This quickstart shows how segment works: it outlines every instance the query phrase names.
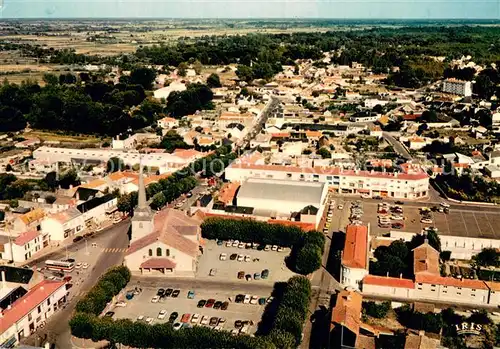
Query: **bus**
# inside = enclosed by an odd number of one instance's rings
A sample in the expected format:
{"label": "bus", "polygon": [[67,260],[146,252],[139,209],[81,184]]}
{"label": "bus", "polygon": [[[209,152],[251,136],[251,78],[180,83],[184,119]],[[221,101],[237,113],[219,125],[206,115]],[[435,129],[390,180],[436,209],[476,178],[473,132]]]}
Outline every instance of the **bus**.
{"label": "bus", "polygon": [[74,268],[74,263],[66,261],[47,260],[45,263],[47,269],[49,270],[53,270],[67,272],[72,272]]}

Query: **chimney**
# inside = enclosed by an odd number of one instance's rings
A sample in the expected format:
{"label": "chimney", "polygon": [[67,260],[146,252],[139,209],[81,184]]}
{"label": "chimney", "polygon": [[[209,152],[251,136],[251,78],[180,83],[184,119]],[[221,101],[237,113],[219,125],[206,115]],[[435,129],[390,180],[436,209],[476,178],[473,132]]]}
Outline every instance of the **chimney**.
{"label": "chimney", "polygon": [[402,274],[401,272],[399,278],[402,279]]}
{"label": "chimney", "polygon": [[1,273],[1,277],[2,281],[1,288],[7,288],[6,282],[6,278],[5,271],[2,271]]}

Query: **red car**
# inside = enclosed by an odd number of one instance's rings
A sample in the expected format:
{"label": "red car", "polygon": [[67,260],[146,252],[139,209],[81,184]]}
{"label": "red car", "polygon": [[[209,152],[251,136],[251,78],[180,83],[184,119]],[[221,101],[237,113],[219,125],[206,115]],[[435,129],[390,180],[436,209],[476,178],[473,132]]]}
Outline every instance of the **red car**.
{"label": "red car", "polygon": [[183,314],[183,315],[180,321],[181,323],[185,323],[189,322],[191,315],[192,314]]}
{"label": "red car", "polygon": [[206,305],[205,303],[205,307],[210,308],[212,308],[215,302],[215,299],[208,299]]}

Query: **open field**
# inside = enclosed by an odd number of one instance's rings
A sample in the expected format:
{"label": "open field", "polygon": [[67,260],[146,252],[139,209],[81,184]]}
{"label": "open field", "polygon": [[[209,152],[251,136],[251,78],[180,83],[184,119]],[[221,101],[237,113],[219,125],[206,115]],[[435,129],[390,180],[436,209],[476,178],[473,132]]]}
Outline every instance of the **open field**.
{"label": "open field", "polygon": [[93,144],[97,143],[102,142],[101,138],[94,137],[90,135],[74,136],[62,134],[58,134],[49,132],[41,131],[30,131],[23,134],[23,137],[28,138],[38,138],[43,141],[52,141],[67,142],[84,143]]}

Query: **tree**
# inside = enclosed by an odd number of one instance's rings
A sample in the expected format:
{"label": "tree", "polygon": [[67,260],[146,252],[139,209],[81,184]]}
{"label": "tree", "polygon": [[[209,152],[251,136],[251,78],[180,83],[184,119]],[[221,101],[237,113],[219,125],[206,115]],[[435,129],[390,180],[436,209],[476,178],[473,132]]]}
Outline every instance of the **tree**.
{"label": "tree", "polygon": [[478,255],[473,256],[473,260],[475,260],[476,264],[479,266],[487,267],[488,266],[493,266],[495,267],[500,265],[500,255],[495,248],[483,248],[482,251],[477,254]]}
{"label": "tree", "polygon": [[431,122],[436,122],[438,121],[438,117],[436,111],[432,110],[426,110],[422,113],[421,118],[422,121]]}
{"label": "tree", "polygon": [[150,206],[151,206],[152,209],[157,210],[161,208],[167,204],[167,200],[165,194],[162,192],[161,192],[154,195]]}
{"label": "tree", "polygon": [[200,61],[196,60],[192,65],[193,69],[194,69],[196,74],[199,75],[200,75],[202,70],[203,66]]}
{"label": "tree", "polygon": [[52,172],[47,173],[43,181],[45,182],[47,186],[50,190],[54,190],[58,186],[57,175],[55,171],[50,171]]}
{"label": "tree", "polygon": [[313,97],[315,98],[320,96],[320,92],[316,90],[311,93],[312,97]]}
{"label": "tree", "polygon": [[330,158],[332,157],[331,153],[327,148],[323,147],[316,151],[316,154],[321,156],[323,159]]}
{"label": "tree", "polygon": [[207,86],[211,88],[218,88],[222,86],[218,75],[214,73],[211,73],[207,79]]}
{"label": "tree", "polygon": [[49,195],[45,197],[45,202],[48,204],[53,204],[56,200],[57,198],[53,195]]}
{"label": "tree", "polygon": [[42,80],[48,85],[53,86],[58,84],[59,80],[57,76],[53,74],[49,73],[44,73]]}
{"label": "tree", "polygon": [[491,80],[489,76],[480,74],[476,77],[475,82],[473,86],[473,90],[480,98],[489,99],[493,95],[494,91],[494,85]]}
{"label": "tree", "polygon": [[72,186],[76,186],[80,184],[81,183],[77,173],[75,169],[70,169],[64,173],[60,175],[59,184],[62,188],[68,189]]}
{"label": "tree", "polygon": [[117,205],[118,211],[125,213],[131,213],[134,206],[132,205],[131,198],[130,194],[123,194],[118,200]]}
{"label": "tree", "polygon": [[244,65],[238,65],[237,69],[236,74],[240,80],[247,82],[249,82],[253,80],[254,78],[254,74],[252,68],[248,66]]}
{"label": "tree", "polygon": [[130,84],[137,84],[143,86],[144,90],[149,90],[153,88],[153,83],[156,78],[156,71],[153,69],[145,67],[138,67],[131,71],[129,80]]}
{"label": "tree", "polygon": [[196,83],[197,84],[190,84],[185,91],[175,92],[170,93],[167,99],[167,109],[173,117],[179,118],[183,116],[195,113],[197,110],[210,109],[213,107],[211,103],[213,98],[213,94],[209,87],[205,85]]}
{"label": "tree", "polygon": [[363,307],[363,313],[369,316],[379,319],[385,318],[391,308],[391,306],[390,302],[386,301],[379,304],[375,302],[371,301],[366,301],[362,303]]}
{"label": "tree", "polygon": [[107,174],[108,173],[112,173],[116,172],[121,171],[125,168],[123,160],[117,157],[111,157],[108,161],[106,167]]}
{"label": "tree", "polygon": [[175,130],[169,130],[163,137],[160,144],[160,147],[165,149],[167,152],[171,152],[175,150],[176,149],[187,149],[191,148],[184,140],[184,138],[179,135]]}
{"label": "tree", "polygon": [[321,267],[321,262],[322,258],[321,251],[317,246],[311,245],[306,245],[297,253],[296,260],[296,264],[295,266],[297,271],[304,275],[308,275]]}
{"label": "tree", "polygon": [[440,254],[440,259],[445,262],[450,260],[451,258],[451,251],[447,251],[446,249],[446,251],[442,251]]}
{"label": "tree", "polygon": [[178,65],[177,70],[177,74],[182,77],[185,77],[187,73],[188,66],[187,63],[183,62],[182,62]]}

